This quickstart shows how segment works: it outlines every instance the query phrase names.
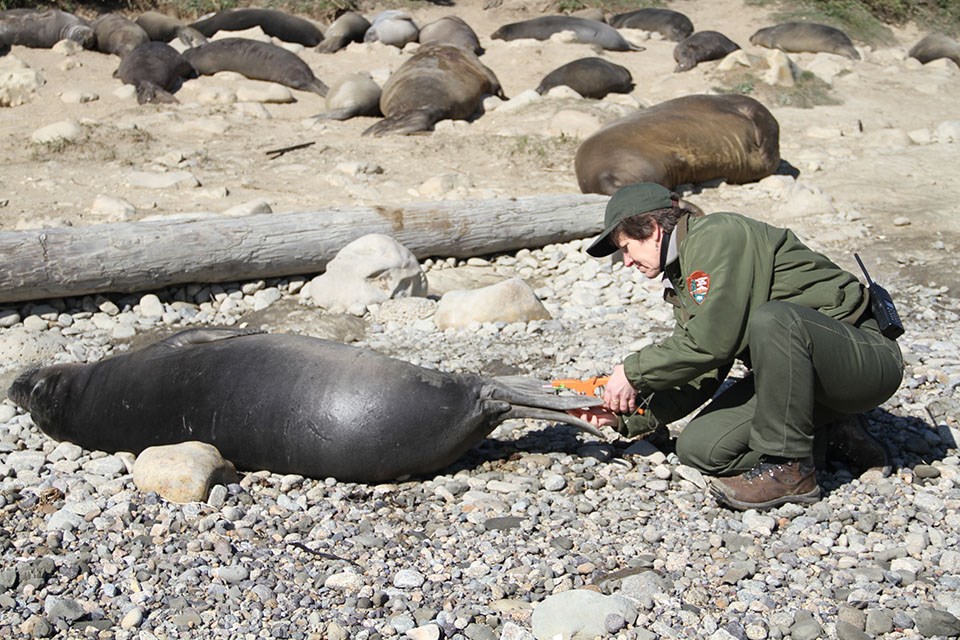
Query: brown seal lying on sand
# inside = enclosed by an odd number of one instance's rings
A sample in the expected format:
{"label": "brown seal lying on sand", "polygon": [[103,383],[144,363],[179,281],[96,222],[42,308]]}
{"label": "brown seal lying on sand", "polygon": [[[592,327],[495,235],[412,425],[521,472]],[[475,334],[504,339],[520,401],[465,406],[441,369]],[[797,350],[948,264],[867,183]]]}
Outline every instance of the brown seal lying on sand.
{"label": "brown seal lying on sand", "polygon": [[656,182],[670,189],[686,183],[699,183],[721,178],[733,183],[750,182],[774,173],[779,167],[779,125],[771,113],[758,101],[743,95],[691,95],[667,101],[629,115],[606,125],[583,141],[575,154],[575,170],[581,192],[611,195],[621,187],[636,182]]}

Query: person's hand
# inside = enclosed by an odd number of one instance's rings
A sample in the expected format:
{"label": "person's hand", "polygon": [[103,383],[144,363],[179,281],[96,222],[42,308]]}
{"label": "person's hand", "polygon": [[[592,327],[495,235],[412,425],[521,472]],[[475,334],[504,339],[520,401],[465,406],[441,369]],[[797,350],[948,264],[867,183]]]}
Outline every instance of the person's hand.
{"label": "person's hand", "polygon": [[569,409],[565,411],[572,416],[582,420],[596,427],[616,427],[619,423],[618,417],[612,412],[602,407],[592,407],[588,408]]}
{"label": "person's hand", "polygon": [[637,409],[636,400],[637,392],[627,379],[622,364],[617,364],[614,369],[605,387],[603,398],[605,408],[616,414],[631,414]]}

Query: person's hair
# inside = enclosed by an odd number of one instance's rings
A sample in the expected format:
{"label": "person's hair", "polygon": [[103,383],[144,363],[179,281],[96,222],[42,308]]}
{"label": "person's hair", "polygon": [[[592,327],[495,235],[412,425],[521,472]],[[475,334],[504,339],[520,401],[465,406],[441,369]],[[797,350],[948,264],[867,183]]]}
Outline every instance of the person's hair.
{"label": "person's hair", "polygon": [[670,233],[675,227],[678,220],[687,210],[678,205],[673,207],[657,209],[625,218],[617,226],[609,236],[616,239],[621,234],[636,240],[645,240],[653,234],[653,222],[657,223],[665,232]]}

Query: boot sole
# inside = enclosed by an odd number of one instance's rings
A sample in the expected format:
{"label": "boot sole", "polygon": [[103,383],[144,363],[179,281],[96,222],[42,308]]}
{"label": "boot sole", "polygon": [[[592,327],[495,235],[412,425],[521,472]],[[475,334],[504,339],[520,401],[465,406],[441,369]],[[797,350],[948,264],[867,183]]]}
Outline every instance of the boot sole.
{"label": "boot sole", "polygon": [[819,486],[808,492],[801,494],[795,494],[779,497],[768,501],[755,503],[740,501],[730,497],[725,494],[712,483],[710,486],[710,492],[716,500],[722,504],[741,511],[753,509],[758,510],[764,510],[790,503],[810,504],[819,501],[821,494]]}

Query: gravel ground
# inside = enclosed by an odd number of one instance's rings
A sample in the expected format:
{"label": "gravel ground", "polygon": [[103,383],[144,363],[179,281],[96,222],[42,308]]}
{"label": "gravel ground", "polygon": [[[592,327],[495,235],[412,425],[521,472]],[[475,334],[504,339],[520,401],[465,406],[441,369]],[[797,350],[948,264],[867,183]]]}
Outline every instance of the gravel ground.
{"label": "gravel ground", "polygon": [[[957,450],[958,304],[944,289],[890,281],[909,327],[901,341],[907,362],[906,380],[894,398],[869,414],[872,429],[894,452],[895,471],[889,478],[855,478],[843,467],[818,473],[825,497],[812,507],[788,505],[766,513],[726,511],[704,492],[702,476],[678,463],[667,442],[599,440],[567,426],[532,420],[507,422],[457,464],[436,476],[374,486],[259,472],[242,474],[239,484],[215,487],[206,503],[176,504],[136,491],[130,473],[132,454],[109,455],[50,440],[9,402],[0,406],[0,636],[11,637],[190,638],[453,638],[519,640],[570,632],[592,606],[573,603],[548,617],[564,631],[549,631],[533,612],[564,592],[619,594],[633,606],[631,612],[604,616],[605,633],[616,638],[910,638],[956,636],[960,610],[960,458]],[[525,277],[554,316],[552,320],[438,332],[429,319],[408,317],[385,303],[362,318],[327,317],[297,304],[298,279],[169,289],[145,296],[65,299],[0,313],[0,339],[29,341],[43,335],[67,337],[56,361],[92,361],[183,327],[211,324],[361,336],[358,344],[427,366],[452,371],[573,377],[603,373],[626,353],[666,334],[672,321],[658,285],[621,266],[587,258],[579,241],[466,262],[477,273]],[[465,263],[429,260],[422,264],[430,275]]]}

